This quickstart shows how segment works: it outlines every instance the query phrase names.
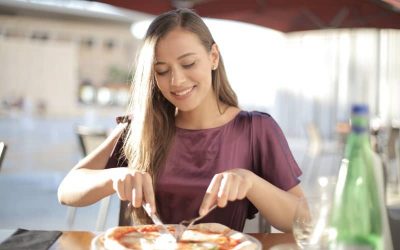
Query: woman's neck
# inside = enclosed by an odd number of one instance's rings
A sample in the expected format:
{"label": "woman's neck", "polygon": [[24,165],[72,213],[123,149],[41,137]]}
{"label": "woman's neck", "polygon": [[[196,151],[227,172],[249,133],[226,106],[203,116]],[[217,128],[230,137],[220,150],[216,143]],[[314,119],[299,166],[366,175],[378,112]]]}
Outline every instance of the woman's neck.
{"label": "woman's neck", "polygon": [[217,101],[211,105],[204,105],[194,110],[188,111],[178,111],[176,118],[176,126],[180,128],[191,129],[205,129],[217,127],[222,125],[230,121],[240,110],[236,107],[230,106],[226,104],[221,102],[217,103]]}

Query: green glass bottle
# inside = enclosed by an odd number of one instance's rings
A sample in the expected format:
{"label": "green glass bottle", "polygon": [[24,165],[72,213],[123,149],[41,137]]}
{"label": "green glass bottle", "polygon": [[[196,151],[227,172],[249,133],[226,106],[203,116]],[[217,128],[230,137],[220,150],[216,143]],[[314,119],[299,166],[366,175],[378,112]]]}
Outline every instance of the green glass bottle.
{"label": "green glass bottle", "polygon": [[331,216],[331,226],[336,230],[336,237],[333,249],[348,249],[383,250],[383,230],[380,191],[374,169],[374,155],[369,140],[369,131],[368,106],[360,104],[352,106],[351,128],[351,132],[347,139],[345,150],[345,158],[342,162],[337,182]]}

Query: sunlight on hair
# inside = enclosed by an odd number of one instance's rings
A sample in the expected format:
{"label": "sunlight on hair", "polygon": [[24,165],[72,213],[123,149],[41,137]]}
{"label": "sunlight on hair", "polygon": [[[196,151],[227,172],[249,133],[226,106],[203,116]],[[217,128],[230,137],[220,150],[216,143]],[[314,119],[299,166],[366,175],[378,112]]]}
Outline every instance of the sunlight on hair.
{"label": "sunlight on hair", "polygon": [[[147,84],[151,81],[150,77],[152,69],[152,62],[154,55],[154,49],[153,51],[154,41],[150,41],[144,45],[137,59],[137,65],[141,65],[141,67],[137,67],[134,76],[132,87],[132,97],[128,107],[128,113],[135,114],[135,119],[132,119],[129,132],[133,136],[128,135],[129,145],[126,149],[126,153],[132,152],[136,149],[133,159],[130,159],[129,166],[141,171],[147,171],[149,166],[147,154],[148,154],[147,145],[143,145],[142,139],[146,116],[146,110],[150,107],[149,99],[143,97],[148,95],[152,84]],[[138,159],[143,159],[143,164],[134,164],[140,160]]]}
{"label": "sunlight on hair", "polygon": [[140,40],[143,39],[150,24],[153,20],[149,19],[150,20],[145,20],[138,22],[132,24],[130,29],[132,34],[135,38]]}

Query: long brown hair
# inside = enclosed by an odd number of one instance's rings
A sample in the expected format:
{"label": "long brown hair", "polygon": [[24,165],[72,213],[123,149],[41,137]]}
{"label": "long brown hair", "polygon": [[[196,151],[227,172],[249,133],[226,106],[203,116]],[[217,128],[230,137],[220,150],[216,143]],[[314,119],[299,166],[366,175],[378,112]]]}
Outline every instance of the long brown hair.
{"label": "long brown hair", "polygon": [[[176,9],[160,15],[151,23],[148,29],[141,49],[138,54],[135,73],[132,84],[130,101],[127,112],[133,116],[133,118],[129,127],[124,144],[124,153],[129,163],[129,167],[139,171],[148,172],[153,178],[153,186],[156,175],[165,160],[172,140],[175,133],[175,108],[161,93],[157,86],[154,72],[155,50],[158,41],[173,29],[179,27],[196,34],[207,51],[210,53],[212,46],[215,42],[208,28],[199,15],[188,9]],[[219,61],[218,68],[212,71],[212,83],[213,89],[219,101],[230,106],[238,106],[236,94],[235,94],[228,81],[221,55],[219,55]],[[139,223],[147,222],[143,217],[142,213],[135,209],[133,213],[133,223]]]}

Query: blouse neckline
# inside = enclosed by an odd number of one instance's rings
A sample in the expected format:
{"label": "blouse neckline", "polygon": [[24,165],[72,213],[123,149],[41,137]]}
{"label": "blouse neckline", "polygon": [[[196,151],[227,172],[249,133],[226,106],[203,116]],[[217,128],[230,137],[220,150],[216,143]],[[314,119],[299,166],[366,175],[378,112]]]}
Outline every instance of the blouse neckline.
{"label": "blouse neckline", "polygon": [[246,112],[242,110],[240,110],[233,118],[224,124],[221,125],[216,127],[200,129],[191,129],[181,128],[176,126],[176,131],[179,132],[188,132],[186,133],[195,132],[210,132],[212,131],[221,129],[228,126],[234,122],[243,112]]}

